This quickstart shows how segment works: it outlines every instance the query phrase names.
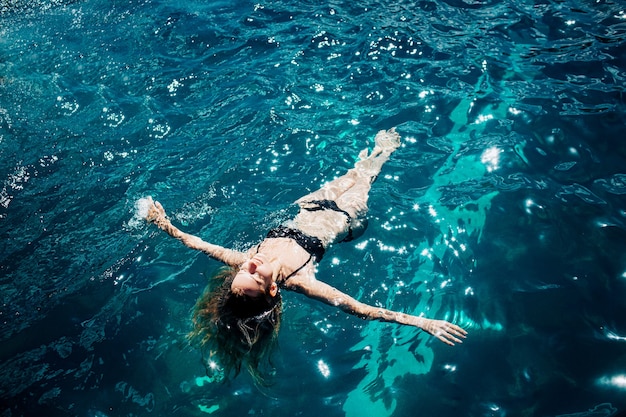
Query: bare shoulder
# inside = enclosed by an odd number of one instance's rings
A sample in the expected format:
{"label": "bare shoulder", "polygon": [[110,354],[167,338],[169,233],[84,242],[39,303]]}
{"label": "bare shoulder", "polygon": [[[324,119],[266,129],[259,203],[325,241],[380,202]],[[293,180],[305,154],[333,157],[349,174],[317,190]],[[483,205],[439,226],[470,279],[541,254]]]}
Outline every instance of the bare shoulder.
{"label": "bare shoulder", "polygon": [[315,277],[315,269],[313,263],[310,263],[295,274],[284,281],[283,280],[282,286],[286,289],[302,293],[306,293],[319,284],[319,282]]}

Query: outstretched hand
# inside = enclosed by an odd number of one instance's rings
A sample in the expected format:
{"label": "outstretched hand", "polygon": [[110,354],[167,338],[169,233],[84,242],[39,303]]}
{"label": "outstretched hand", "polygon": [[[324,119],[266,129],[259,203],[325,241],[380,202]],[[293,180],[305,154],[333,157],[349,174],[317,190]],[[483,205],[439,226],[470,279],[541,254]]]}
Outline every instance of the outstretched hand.
{"label": "outstretched hand", "polygon": [[146,197],[148,208],[147,213],[145,217],[146,221],[157,224],[161,221],[166,219],[166,214],[164,209],[158,201],[154,201],[151,197]]}
{"label": "outstretched hand", "polygon": [[445,343],[452,346],[456,343],[462,343],[462,339],[466,338],[467,331],[456,325],[443,320],[437,320],[427,319],[422,317],[421,319],[424,320],[421,325],[418,326],[428,333],[434,336]]}

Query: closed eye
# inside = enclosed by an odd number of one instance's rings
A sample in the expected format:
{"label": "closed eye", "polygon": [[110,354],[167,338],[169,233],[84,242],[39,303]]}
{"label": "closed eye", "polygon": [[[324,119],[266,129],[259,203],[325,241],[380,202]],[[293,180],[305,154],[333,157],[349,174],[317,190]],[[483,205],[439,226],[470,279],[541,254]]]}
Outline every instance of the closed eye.
{"label": "closed eye", "polygon": [[253,274],[252,274],[248,272],[248,277],[256,282],[259,286],[263,287],[265,283],[264,282],[262,278],[256,272]]}

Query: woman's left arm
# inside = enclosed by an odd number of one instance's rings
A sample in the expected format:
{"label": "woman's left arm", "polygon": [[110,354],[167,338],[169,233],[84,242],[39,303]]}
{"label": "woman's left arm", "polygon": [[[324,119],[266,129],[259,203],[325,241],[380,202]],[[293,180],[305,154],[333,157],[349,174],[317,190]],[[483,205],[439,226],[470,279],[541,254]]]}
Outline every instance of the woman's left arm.
{"label": "woman's left arm", "polygon": [[441,320],[435,320],[411,315],[365,304],[327,284],[310,277],[294,277],[290,280],[288,288],[301,293],[309,297],[339,308],[346,312],[357,316],[363,319],[390,322],[417,327],[436,337],[443,342],[451,346],[457,343],[462,343],[462,339],[466,337],[467,332],[457,325]]}

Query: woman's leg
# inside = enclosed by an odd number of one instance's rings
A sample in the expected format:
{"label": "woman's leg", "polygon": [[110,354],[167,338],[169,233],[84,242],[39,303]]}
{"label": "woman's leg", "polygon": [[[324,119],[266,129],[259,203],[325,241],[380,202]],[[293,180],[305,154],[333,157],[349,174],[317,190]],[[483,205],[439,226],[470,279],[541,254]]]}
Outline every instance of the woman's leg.
{"label": "woman's leg", "polygon": [[372,184],[391,154],[400,144],[400,135],[393,129],[386,131],[379,131],[375,138],[375,147],[370,155],[367,149],[360,151],[359,158],[354,167],[342,176],[326,184],[318,190],[299,199],[295,202],[302,205],[312,201],[327,200],[334,201],[341,209],[346,211],[354,218],[364,215],[367,210],[367,204],[368,194]]}
{"label": "woman's leg", "polygon": [[383,165],[389,158],[391,154],[400,144],[400,137],[393,128],[388,131],[379,131],[375,138],[375,146],[371,154],[365,149],[359,153],[359,158],[354,167],[344,175],[326,184],[320,189],[297,200],[296,203],[302,208],[293,221],[293,225],[304,233],[321,239],[325,247],[333,242],[350,240],[359,236],[365,229],[367,225],[366,219],[368,195],[372,184],[380,172]]}
{"label": "woman's leg", "polygon": [[371,185],[376,179],[385,163],[393,152],[400,144],[400,137],[393,128],[388,131],[380,131],[376,136],[374,149],[368,157],[367,150],[363,150],[360,155],[360,159],[350,171],[345,176],[354,179],[354,184],[337,197],[336,202],[338,206],[349,213],[356,219],[365,215],[367,211],[367,202]]}

